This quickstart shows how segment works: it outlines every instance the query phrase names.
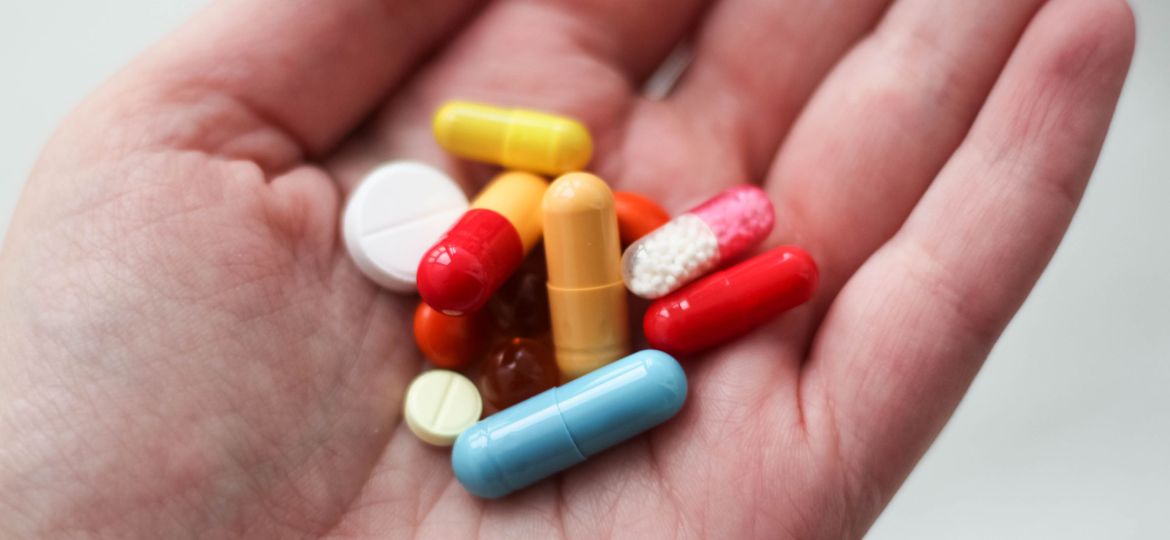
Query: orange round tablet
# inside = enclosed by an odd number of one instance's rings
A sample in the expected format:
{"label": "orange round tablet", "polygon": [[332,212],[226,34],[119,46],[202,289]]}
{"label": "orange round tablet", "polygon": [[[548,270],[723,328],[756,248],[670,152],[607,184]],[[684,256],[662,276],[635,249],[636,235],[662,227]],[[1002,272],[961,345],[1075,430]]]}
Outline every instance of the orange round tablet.
{"label": "orange round tablet", "polygon": [[670,220],[670,215],[656,203],[648,198],[632,192],[616,191],[614,196],[621,243],[626,246],[632,243]]}
{"label": "orange round tablet", "polygon": [[420,303],[414,314],[414,335],[416,343],[426,358],[440,368],[457,369],[470,365],[480,357],[485,350],[489,335],[486,317],[480,312],[471,313],[461,316],[449,316],[432,308],[424,302]]}

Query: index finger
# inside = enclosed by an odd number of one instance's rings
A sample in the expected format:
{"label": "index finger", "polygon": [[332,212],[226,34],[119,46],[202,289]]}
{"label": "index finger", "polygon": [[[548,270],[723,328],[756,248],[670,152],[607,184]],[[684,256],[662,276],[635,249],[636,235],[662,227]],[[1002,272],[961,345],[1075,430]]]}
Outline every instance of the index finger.
{"label": "index finger", "polygon": [[[469,0],[436,0],[418,3],[411,0],[343,0],[316,2],[309,0],[246,0],[216,3],[148,53],[113,82],[112,103],[146,109],[156,129],[171,131],[157,134],[198,148],[224,150],[278,168],[306,153],[316,155],[327,150],[358,123],[408,71],[458,23],[477,2]],[[256,144],[258,134],[285,137],[297,151],[271,155],[272,145]],[[175,126],[158,116],[158,109],[174,110],[177,106],[183,112]]]}

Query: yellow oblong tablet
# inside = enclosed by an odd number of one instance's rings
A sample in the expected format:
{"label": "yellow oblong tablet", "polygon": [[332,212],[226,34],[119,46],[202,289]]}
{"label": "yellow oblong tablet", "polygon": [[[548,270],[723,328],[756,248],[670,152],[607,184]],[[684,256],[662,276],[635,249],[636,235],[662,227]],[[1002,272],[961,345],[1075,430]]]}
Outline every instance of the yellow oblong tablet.
{"label": "yellow oblong tablet", "polygon": [[571,380],[628,355],[629,345],[625,286],[621,275],[621,253],[614,197],[606,183],[596,176],[587,173],[576,172],[562,175],[550,185],[543,199],[545,252],[548,271],[548,293],[556,359],[563,381]]}
{"label": "yellow oblong tablet", "polygon": [[558,174],[584,168],[592,156],[592,142],[590,134],[583,124],[571,118],[531,110],[503,108],[461,101],[453,101],[445,104],[436,112],[433,122],[433,131],[439,145],[449,152],[463,158],[492,163],[508,168],[550,174]]}
{"label": "yellow oblong tablet", "polygon": [[409,429],[420,439],[427,443],[438,446],[451,446],[458,435],[478,421],[482,412],[482,399],[475,385],[461,374],[447,370],[437,369],[424,372],[414,379],[407,389],[404,406],[404,416]]}

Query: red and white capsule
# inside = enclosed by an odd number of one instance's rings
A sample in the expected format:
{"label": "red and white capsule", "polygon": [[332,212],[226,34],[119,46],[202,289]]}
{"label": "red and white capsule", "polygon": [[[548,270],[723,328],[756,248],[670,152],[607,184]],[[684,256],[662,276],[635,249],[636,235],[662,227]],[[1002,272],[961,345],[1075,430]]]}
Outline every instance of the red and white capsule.
{"label": "red and white capsule", "polygon": [[623,278],[630,291],[640,297],[652,299],[667,295],[719,265],[742,254],[757,245],[769,235],[774,224],[774,208],[765,192],[758,187],[745,185],[731,188],[691,210],[676,217],[631,245],[622,256]]}
{"label": "red and white capsule", "polygon": [[782,246],[705,277],[689,286],[651,304],[643,321],[644,333],[651,347],[673,354],[688,354],[713,347],[745,333],[783,312],[803,304],[813,296],[819,281],[819,270],[808,252],[794,246]]}

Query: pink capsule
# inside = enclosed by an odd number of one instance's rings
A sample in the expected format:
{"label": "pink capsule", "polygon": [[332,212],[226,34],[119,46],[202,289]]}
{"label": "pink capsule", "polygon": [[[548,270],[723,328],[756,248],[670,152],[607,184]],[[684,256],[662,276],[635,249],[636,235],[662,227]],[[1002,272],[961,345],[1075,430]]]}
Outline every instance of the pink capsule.
{"label": "pink capsule", "polygon": [[706,273],[720,264],[743,254],[763,241],[770,233],[774,224],[774,209],[766,193],[758,187],[743,185],[731,188],[684,214],[678,216],[631,245],[623,255],[623,278],[630,291],[643,298],[654,299],[664,296]]}

